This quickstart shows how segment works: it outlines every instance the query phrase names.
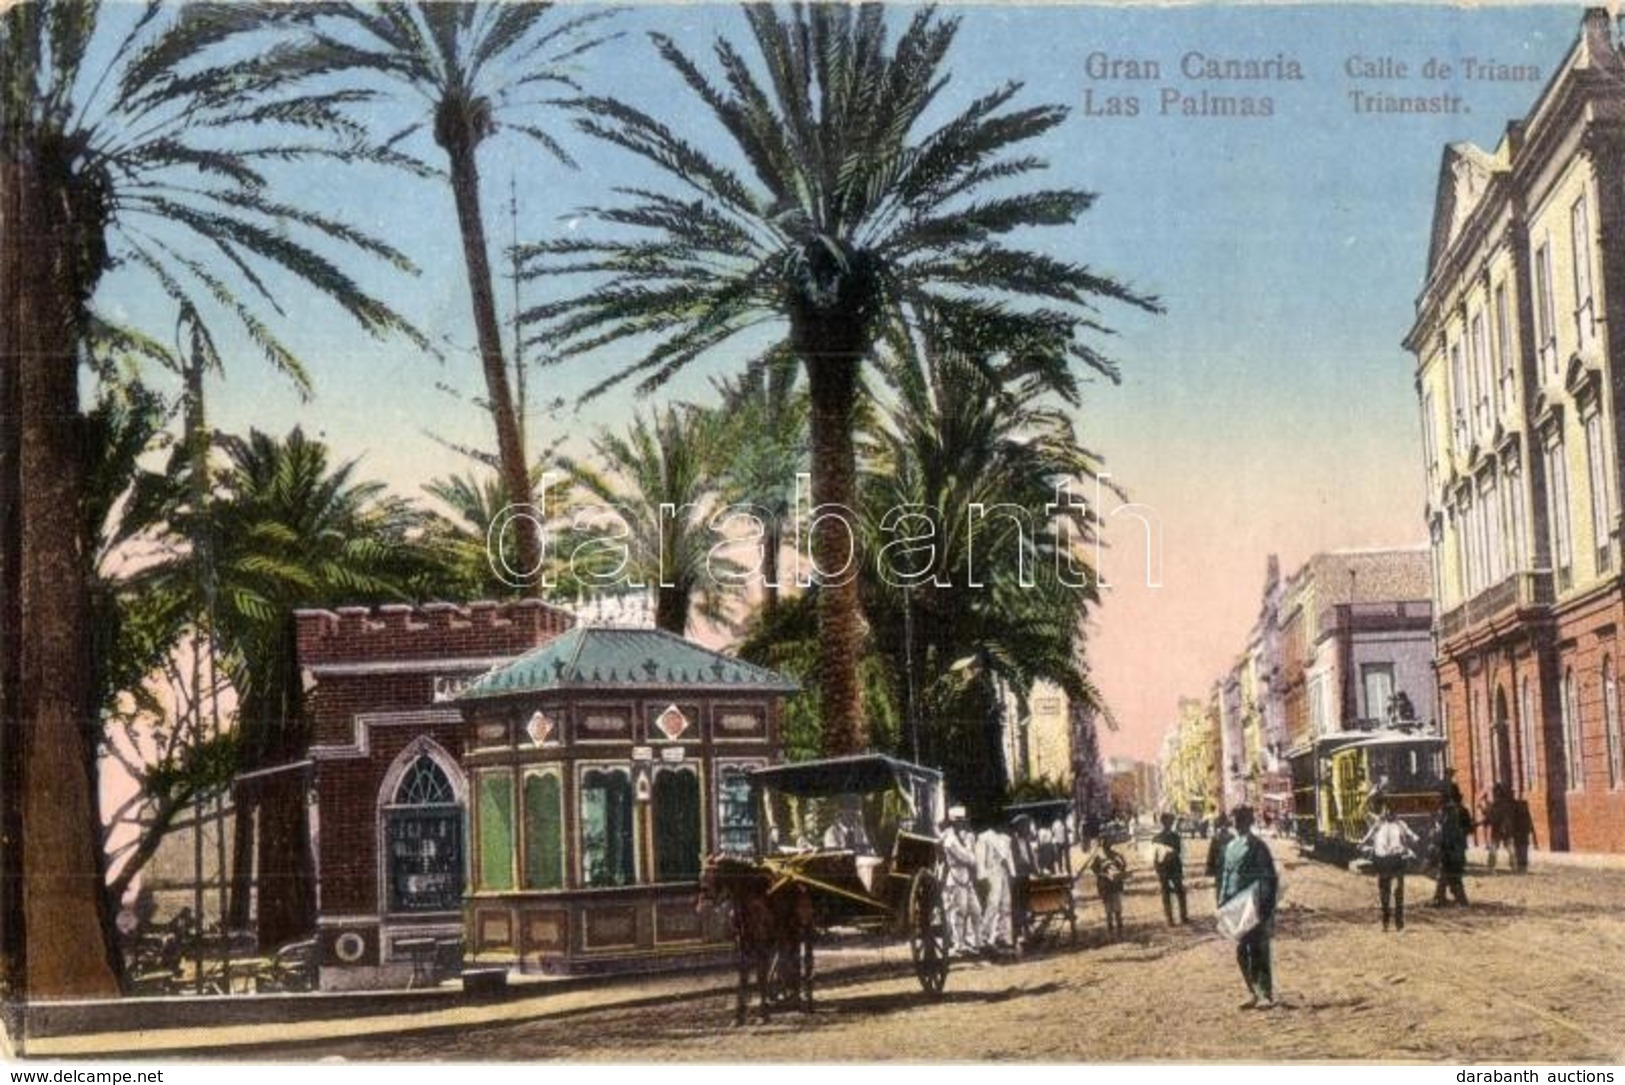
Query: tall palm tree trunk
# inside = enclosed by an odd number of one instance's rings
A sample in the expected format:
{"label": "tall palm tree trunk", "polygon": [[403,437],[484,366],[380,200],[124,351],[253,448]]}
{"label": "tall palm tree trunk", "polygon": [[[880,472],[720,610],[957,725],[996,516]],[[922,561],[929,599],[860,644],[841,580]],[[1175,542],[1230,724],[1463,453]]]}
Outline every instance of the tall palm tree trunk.
{"label": "tall palm tree trunk", "polygon": [[89,731],[94,709],[86,650],[89,642],[86,564],[78,544],[82,470],[77,392],[76,317],[89,291],[83,281],[85,224],[77,222],[67,175],[47,177],[39,161],[20,156],[7,166],[8,200],[24,229],[5,233],[5,269],[17,278],[3,293],[16,298],[15,309],[5,315],[22,349],[2,362],[17,369],[18,404],[22,415],[19,464],[21,500],[20,566],[21,626],[19,705],[22,723],[22,856],[24,924],[28,934],[25,992],[30,999],[115,995],[120,988],[116,958],[110,942],[101,836]]}
{"label": "tall palm tree trunk", "polygon": [[25,965],[20,820],[23,779],[21,700],[21,500],[20,487],[21,427],[19,366],[23,337],[20,325],[22,246],[4,241],[21,236],[20,191],[16,167],[0,161],[0,258],[6,262],[0,268],[0,1000],[11,1005],[13,996],[24,991]]}
{"label": "tall palm tree trunk", "polygon": [[812,500],[827,513],[816,521],[810,547],[821,578],[818,602],[824,752],[831,756],[865,751],[870,741],[857,676],[863,633],[858,577],[856,506],[856,453],[853,435],[859,364],[854,356],[802,355],[817,359],[808,364],[812,463]]}
{"label": "tall palm tree trunk", "polygon": [[[518,505],[529,505],[532,499],[528,468],[516,408],[504,362],[479,191],[479,178],[475,154],[476,137],[468,130],[472,122],[459,117],[448,119],[453,110],[445,109],[436,127],[436,137],[447,151],[477,337],[487,389],[487,396],[497,433],[500,470],[511,501]],[[519,567],[526,579],[526,594],[540,594],[541,546],[529,520],[516,520]]]}

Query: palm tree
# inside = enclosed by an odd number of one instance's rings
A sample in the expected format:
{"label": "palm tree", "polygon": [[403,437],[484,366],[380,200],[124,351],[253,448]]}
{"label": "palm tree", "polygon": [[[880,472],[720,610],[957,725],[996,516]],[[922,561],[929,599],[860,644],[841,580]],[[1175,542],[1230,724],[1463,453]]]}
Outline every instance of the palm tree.
{"label": "palm tree", "polygon": [[805,390],[799,387],[799,364],[793,356],[781,353],[743,374],[712,382],[720,397],[719,412],[723,421],[719,454],[723,498],[728,504],[748,509],[759,521],[764,620],[770,617],[778,605],[780,584],[780,558],[787,528],[792,523],[795,479],[805,469],[808,452],[807,429],[808,406]]}
{"label": "palm tree", "polygon": [[[439,554],[434,571],[443,579],[419,586],[419,596],[445,595],[453,599],[498,598],[514,595],[522,586],[493,565],[492,550],[501,540],[492,538],[493,529],[501,526],[504,512],[514,504],[500,476],[483,476],[471,472],[433,479],[422,488],[450,513],[432,514],[417,545]],[[568,502],[572,483],[566,478],[548,478],[538,465],[530,470],[531,494],[551,521],[569,512]],[[564,596],[576,595],[578,588],[569,578],[567,564],[560,561],[560,547],[541,553],[544,573],[539,582],[552,585]],[[533,589],[537,580],[524,585]]]}
{"label": "palm tree", "polygon": [[[212,537],[217,600],[213,611],[214,635],[223,652],[222,669],[238,696],[237,745],[239,771],[284,765],[300,758],[310,741],[293,641],[293,611],[343,602],[402,601],[409,586],[424,577],[426,553],[413,544],[423,516],[404,500],[385,494],[383,484],[356,480],[354,461],[333,465],[326,446],[296,429],[280,440],[254,430],[247,438],[221,436],[215,441],[227,460],[201,513]],[[270,946],[308,930],[314,904],[303,793],[278,791],[239,806],[233,911],[238,922],[246,918],[246,876],[252,856],[243,806],[258,806],[259,935]],[[166,571],[183,585],[196,579],[183,559]]]}
{"label": "palm tree", "polygon": [[[863,579],[865,608],[873,628],[872,641],[902,680],[905,719],[918,729],[919,754],[945,768],[953,794],[984,809],[997,802],[1005,782],[1000,688],[1024,704],[1037,680],[1057,684],[1078,704],[1097,704],[1078,634],[1088,610],[1099,598],[1082,551],[1095,529],[1094,512],[1086,506],[1057,503],[1057,489],[1095,474],[1099,459],[1078,443],[1072,422],[1045,381],[1014,359],[965,353],[927,333],[924,351],[888,359],[882,368],[892,400],[864,433],[863,524],[871,536],[865,551],[875,558]],[[931,545],[900,552],[900,539],[922,535],[920,524],[886,524],[888,512],[916,509],[934,520]]]}
{"label": "palm tree", "polygon": [[656,626],[683,636],[694,614],[714,622],[727,622],[727,603],[743,570],[724,553],[729,540],[712,518],[720,479],[714,457],[719,422],[715,415],[697,409],[668,406],[648,418],[637,417],[624,436],[604,431],[591,443],[599,468],[567,456],[559,460],[579,488],[623,528],[573,549],[578,578],[593,580],[593,566],[601,566],[599,578],[634,585],[654,585]]}
{"label": "palm tree", "polygon": [[[348,84],[370,77],[427,105],[427,116],[388,138],[396,146],[427,126],[446,157],[489,410],[496,429],[499,464],[506,492],[518,504],[529,504],[532,497],[522,418],[504,357],[481,197],[478,152],[485,142],[504,128],[522,136],[565,165],[575,164],[561,144],[532,118],[533,111],[552,104],[548,89],[575,89],[570,64],[608,38],[590,34],[591,27],[611,14],[607,9],[557,16],[554,3],[438,2],[364,4],[326,3],[311,6],[320,16],[313,40],[284,60],[285,70],[315,77],[339,72]],[[517,532],[520,564],[526,571],[540,569],[540,542],[528,529]]]}
{"label": "palm tree", "polygon": [[[639,360],[614,370],[593,392],[635,376],[646,391],[750,328],[769,322],[808,374],[814,503],[851,509],[856,495],[854,416],[862,390],[861,372],[879,339],[902,342],[921,318],[966,336],[990,335],[1023,353],[1058,390],[1075,391],[1071,361],[1115,378],[1115,367],[1077,334],[1102,331],[1095,305],[1105,299],[1154,310],[1155,302],[1090,269],[1018,245],[1010,236],[1031,227],[1072,225],[1094,200],[1086,191],[1014,188],[1045,165],[1024,148],[1062,123],[1069,111],[1056,104],[1014,108],[1022,84],[1009,82],[965,106],[935,129],[923,120],[947,79],[944,62],[960,21],[919,9],[890,46],[883,5],[798,4],[785,15],[767,3],[743,7],[756,48],[754,63],[724,38],[715,44],[720,83],[664,35],[650,35],[659,54],[727,133],[728,149],[749,165],[744,174],[685,139],[656,116],[610,97],[581,100],[581,130],[628,150],[671,182],[667,191],[621,187],[622,203],[588,212],[614,232],[528,246],[526,274],[586,276],[591,280],[565,299],[528,310],[526,320],[559,357],[578,355],[626,338],[640,339]],[[856,670],[863,637],[857,579],[830,575],[820,595],[826,750],[847,753],[867,745]],[[832,573],[847,566],[851,533],[836,517],[822,517],[811,546],[818,568]]]}
{"label": "palm tree", "polygon": [[346,90],[289,95],[258,49],[234,47],[273,17],[264,5],[103,5],[93,0],[51,0],[9,6],[0,16],[0,276],[5,285],[0,333],[0,427],[10,444],[0,456],[0,507],[10,508],[4,542],[6,595],[20,603],[7,617],[4,708],[22,807],[6,816],[21,827],[21,876],[28,889],[20,914],[7,914],[3,932],[10,945],[26,929],[26,970],[13,973],[14,987],[34,996],[99,995],[117,991],[117,965],[106,932],[90,729],[94,700],[82,654],[89,641],[86,555],[75,544],[84,483],[77,428],[79,365],[96,323],[91,304],[105,273],[116,265],[147,274],[178,309],[225,314],[273,365],[304,381],[303,368],[256,310],[281,311],[263,269],[273,267],[328,295],[372,333],[410,331],[410,326],[303,238],[320,237],[405,269],[411,266],[396,250],[330,216],[273,199],[266,164],[396,157],[356,141],[361,133],[339,114]]}

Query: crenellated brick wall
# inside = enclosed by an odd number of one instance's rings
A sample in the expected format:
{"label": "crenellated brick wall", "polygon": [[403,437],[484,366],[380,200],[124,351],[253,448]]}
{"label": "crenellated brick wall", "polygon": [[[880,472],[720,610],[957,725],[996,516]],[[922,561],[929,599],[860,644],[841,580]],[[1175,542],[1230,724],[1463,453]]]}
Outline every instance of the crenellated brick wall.
{"label": "crenellated brick wall", "polygon": [[371,662],[418,659],[515,656],[540,645],[570,629],[575,621],[569,613],[536,599],[501,603],[487,601],[461,606],[449,603],[430,603],[417,607],[404,604],[301,611],[296,613],[298,646],[301,665]]}

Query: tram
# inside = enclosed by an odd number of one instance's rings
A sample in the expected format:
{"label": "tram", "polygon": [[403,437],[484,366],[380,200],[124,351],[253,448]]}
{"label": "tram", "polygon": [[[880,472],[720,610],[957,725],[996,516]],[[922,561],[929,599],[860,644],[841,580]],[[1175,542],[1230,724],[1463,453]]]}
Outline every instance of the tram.
{"label": "tram", "polygon": [[1442,737],[1401,728],[1325,735],[1287,755],[1293,778],[1294,818],[1300,849],[1322,860],[1345,864],[1355,857],[1359,843],[1375,820],[1379,803],[1391,807],[1418,837],[1417,855],[1426,855],[1443,784],[1445,743]]}

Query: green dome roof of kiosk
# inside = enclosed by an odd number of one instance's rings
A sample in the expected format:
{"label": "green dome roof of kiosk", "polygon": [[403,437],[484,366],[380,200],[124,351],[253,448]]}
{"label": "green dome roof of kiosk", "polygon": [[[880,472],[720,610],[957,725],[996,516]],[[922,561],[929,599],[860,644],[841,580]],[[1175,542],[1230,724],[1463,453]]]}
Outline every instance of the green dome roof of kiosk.
{"label": "green dome roof of kiosk", "polygon": [[539,691],[650,688],[681,688],[790,694],[799,690],[798,684],[773,671],[706,648],[663,630],[595,627],[578,627],[513,661],[488,672],[459,694],[457,700],[467,701],[520,695]]}

